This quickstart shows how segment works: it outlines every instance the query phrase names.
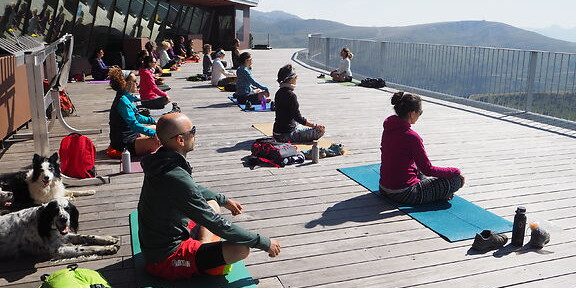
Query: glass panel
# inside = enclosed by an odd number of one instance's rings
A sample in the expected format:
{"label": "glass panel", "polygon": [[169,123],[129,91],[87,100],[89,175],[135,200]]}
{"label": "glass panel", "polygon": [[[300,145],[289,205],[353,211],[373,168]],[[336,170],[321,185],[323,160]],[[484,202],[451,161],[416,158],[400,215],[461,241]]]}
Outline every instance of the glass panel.
{"label": "glass panel", "polygon": [[74,53],[77,54],[86,56],[90,53],[89,49],[90,39],[90,35],[92,31],[92,28],[96,10],[95,4],[96,0],[89,0],[85,1],[81,1],[78,6],[76,20],[76,24],[74,28],[73,33],[75,37],[74,41],[75,49]]}
{"label": "glass panel", "polygon": [[182,21],[181,28],[182,26],[186,34],[192,33],[191,32],[190,27],[194,13],[195,10],[199,8],[191,7],[189,7],[187,12],[182,19],[183,23]]}
{"label": "glass panel", "polygon": [[236,38],[241,41],[244,41],[244,10],[242,9],[237,9],[236,11],[235,20]]}
{"label": "glass panel", "polygon": [[151,17],[154,12],[157,2],[158,1],[152,0],[143,0],[144,2],[144,9],[142,13],[140,21],[141,21],[140,25],[142,28],[142,33],[141,37],[145,37],[150,38],[151,34],[151,28],[153,27],[153,23],[149,23]]}
{"label": "glass panel", "polygon": [[130,37],[142,37],[142,32],[143,28],[141,25],[142,21],[140,15],[142,11],[143,4],[143,0],[132,0],[130,4],[129,13],[127,16],[126,34]]}

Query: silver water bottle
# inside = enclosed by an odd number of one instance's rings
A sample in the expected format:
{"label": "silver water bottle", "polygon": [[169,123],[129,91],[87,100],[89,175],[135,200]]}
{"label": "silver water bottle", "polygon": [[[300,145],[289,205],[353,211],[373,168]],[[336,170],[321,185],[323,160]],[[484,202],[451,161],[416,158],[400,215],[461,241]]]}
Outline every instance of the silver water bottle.
{"label": "silver water bottle", "polygon": [[312,156],[312,163],[318,163],[319,161],[319,153],[318,140],[314,140],[312,146],[311,152]]}
{"label": "silver water bottle", "polygon": [[122,157],[121,161],[122,165],[122,172],[125,173],[130,173],[131,171],[131,156],[129,151],[127,150],[129,149],[124,149],[124,150],[122,153]]}

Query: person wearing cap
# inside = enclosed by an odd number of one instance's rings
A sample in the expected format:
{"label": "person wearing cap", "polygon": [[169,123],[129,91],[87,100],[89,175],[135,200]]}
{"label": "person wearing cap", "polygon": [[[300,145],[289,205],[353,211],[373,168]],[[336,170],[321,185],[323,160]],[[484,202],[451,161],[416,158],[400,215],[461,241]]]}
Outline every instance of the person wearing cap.
{"label": "person wearing cap", "polygon": [[244,52],[239,55],[238,60],[240,65],[237,69],[236,73],[237,77],[236,86],[236,91],[234,94],[234,96],[237,100],[239,104],[245,104],[247,100],[253,103],[260,103],[264,97],[268,103],[271,100],[266,97],[270,97],[269,88],[261,84],[255,80],[251,71],[253,60],[249,52]]}
{"label": "person wearing cap", "polygon": [[156,151],[160,146],[160,142],[156,136],[155,123],[155,119],[151,117],[140,115],[133,102],[140,100],[132,94],[136,91],[137,84],[135,75],[131,73],[125,76],[119,68],[111,68],[109,73],[110,85],[117,93],[110,110],[109,118],[110,134],[110,148],[120,152],[126,149],[134,155],[145,155]]}
{"label": "person wearing cap", "polygon": [[226,84],[231,83],[236,81],[236,73],[226,70],[224,65],[222,61],[225,57],[225,52],[221,49],[215,52],[215,58],[212,64],[212,73],[211,78],[212,76],[211,82],[213,86],[224,87]]}
{"label": "person wearing cap", "polygon": [[[172,280],[187,278],[206,273],[211,274],[215,270],[227,270],[217,268],[235,263],[249,256],[251,247],[267,252],[270,257],[276,257],[280,252],[280,243],[276,240],[244,229],[221,216],[221,207],[227,208],[234,217],[244,211],[240,203],[222,194],[216,193],[196,183],[191,175],[192,169],[186,158],[187,153],[194,150],[195,143],[196,127],[186,115],[179,113],[171,113],[161,117],[157,124],[157,134],[163,146],[155,153],[145,157],[141,162],[144,172],[144,178],[138,205],[139,238],[147,272],[154,276]],[[227,241],[217,241],[220,236]]]}
{"label": "person wearing cap", "polygon": [[311,122],[301,115],[299,108],[299,104],[294,90],[296,86],[297,76],[293,67],[290,63],[279,69],[277,81],[280,85],[280,88],[275,95],[275,120],[273,128],[273,136],[277,141],[298,143],[309,142],[321,138],[325,132],[325,126]]}

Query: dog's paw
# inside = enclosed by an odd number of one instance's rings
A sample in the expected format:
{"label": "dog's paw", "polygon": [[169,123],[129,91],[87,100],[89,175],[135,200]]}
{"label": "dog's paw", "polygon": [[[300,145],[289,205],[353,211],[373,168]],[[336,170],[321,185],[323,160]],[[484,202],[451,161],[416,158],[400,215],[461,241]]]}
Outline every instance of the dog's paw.
{"label": "dog's paw", "polygon": [[96,252],[97,255],[111,255],[115,254],[119,251],[120,247],[120,245],[107,245],[109,246],[104,246]]}
{"label": "dog's paw", "polygon": [[102,244],[117,244],[119,242],[119,238],[118,238],[111,236],[104,236],[102,237],[104,242],[106,242]]}

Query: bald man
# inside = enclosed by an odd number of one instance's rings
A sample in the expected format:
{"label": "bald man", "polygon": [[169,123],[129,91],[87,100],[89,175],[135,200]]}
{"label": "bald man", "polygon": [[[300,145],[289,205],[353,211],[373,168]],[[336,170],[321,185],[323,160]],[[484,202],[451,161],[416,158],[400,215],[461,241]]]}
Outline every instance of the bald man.
{"label": "bald man", "polygon": [[[257,248],[267,252],[271,258],[277,256],[280,251],[280,244],[275,240],[246,230],[230,222],[219,214],[221,206],[231,211],[232,215],[241,214],[243,208],[240,203],[212,191],[195,183],[191,175],[192,169],[186,159],[186,154],[194,149],[196,128],[186,115],[179,113],[172,113],[162,116],[157,123],[157,135],[163,146],[155,153],[145,157],[141,162],[145,175],[138,206],[139,236],[142,252],[147,263],[146,270],[152,275],[167,279],[178,279],[189,278],[215,268],[234,263],[248,257],[251,248]],[[213,242],[214,233],[227,240]]]}

